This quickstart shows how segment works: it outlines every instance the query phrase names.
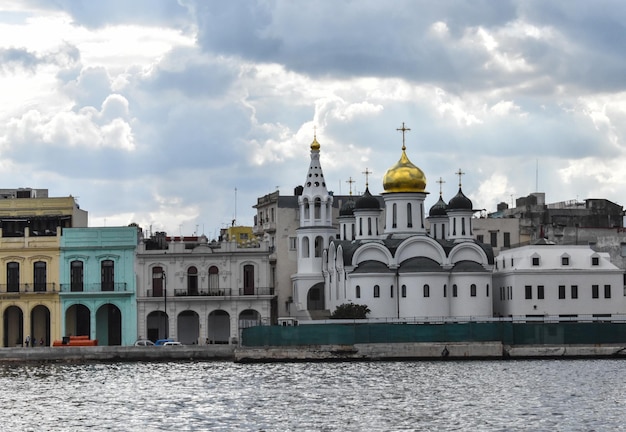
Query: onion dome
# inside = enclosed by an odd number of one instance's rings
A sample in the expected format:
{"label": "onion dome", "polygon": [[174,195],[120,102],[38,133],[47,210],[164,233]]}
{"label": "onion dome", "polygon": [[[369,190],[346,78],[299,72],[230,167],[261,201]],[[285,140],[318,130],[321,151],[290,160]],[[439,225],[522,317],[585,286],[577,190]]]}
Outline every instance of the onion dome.
{"label": "onion dome", "polygon": [[380,210],[380,204],[377,198],[371,195],[367,187],[365,193],[356,201],[355,206],[355,210]]}
{"label": "onion dome", "polygon": [[447,216],[447,212],[448,206],[445,202],[440,195],[439,200],[430,208],[429,212],[429,216],[432,217],[443,216]]}
{"label": "onion dome", "polygon": [[458,193],[449,201],[448,208],[450,210],[472,210],[473,206],[472,201],[463,194],[463,193],[460,187]]}
{"label": "onion dome", "polygon": [[355,204],[354,200],[350,197],[349,199],[345,201],[340,210],[339,213],[340,216],[353,216],[354,212]]}
{"label": "onion dome", "polygon": [[389,193],[398,192],[425,192],[426,184],[426,178],[424,172],[413,164],[408,158],[406,154],[406,148],[403,144],[401,158],[397,163],[387,171],[383,178],[383,187],[385,191]]}
{"label": "onion dome", "polygon": [[310,147],[312,151],[319,151],[320,149],[320,145],[316,138],[316,135],[314,135],[314,139],[310,146]]}

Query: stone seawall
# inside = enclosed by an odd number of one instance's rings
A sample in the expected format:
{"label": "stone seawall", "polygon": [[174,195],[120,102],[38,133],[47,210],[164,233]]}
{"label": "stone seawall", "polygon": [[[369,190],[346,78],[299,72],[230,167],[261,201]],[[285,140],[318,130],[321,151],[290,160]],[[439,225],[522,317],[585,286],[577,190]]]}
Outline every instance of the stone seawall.
{"label": "stone seawall", "polygon": [[358,361],[383,360],[456,359],[491,359],[495,360],[508,359],[555,358],[598,358],[619,357],[626,358],[626,345],[596,345],[590,346],[568,345],[550,346],[546,345],[506,346],[499,342],[473,342],[461,343],[392,343],[341,345],[316,345],[292,347],[259,347],[251,348],[241,347],[236,349],[234,355],[235,362],[247,363],[254,362],[307,361]]}
{"label": "stone seawall", "polygon": [[13,348],[0,348],[0,362],[11,363],[36,362],[79,362],[100,361],[104,362],[127,361],[216,360],[233,360],[235,345],[184,345],[182,346],[150,347],[103,346],[87,347],[55,347]]}

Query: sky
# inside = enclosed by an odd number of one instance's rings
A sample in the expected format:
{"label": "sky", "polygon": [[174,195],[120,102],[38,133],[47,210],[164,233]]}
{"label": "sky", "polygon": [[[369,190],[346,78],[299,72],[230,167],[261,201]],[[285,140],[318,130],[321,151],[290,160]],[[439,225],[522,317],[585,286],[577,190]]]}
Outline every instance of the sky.
{"label": "sky", "polygon": [[165,231],[171,235],[205,234],[212,239],[229,224],[252,225],[257,198],[277,190],[287,196],[306,179],[314,134],[321,145],[321,162],[329,191],[345,194],[364,191],[367,171],[371,194],[383,193],[382,176],[401,158],[402,124],[411,129],[405,135],[407,157],[427,175],[427,209],[438,200],[440,189],[446,202],[458,192],[460,168],[463,191],[478,210],[495,211],[498,202],[508,203],[534,192],[545,192],[547,203],[602,197],[625,206],[626,167],[626,2],[619,0],[430,1],[330,0],[306,1],[202,0],[0,0],[0,188],[48,188],[50,196],[74,196],[89,216],[89,226],[114,226],[138,223],[146,232]]}

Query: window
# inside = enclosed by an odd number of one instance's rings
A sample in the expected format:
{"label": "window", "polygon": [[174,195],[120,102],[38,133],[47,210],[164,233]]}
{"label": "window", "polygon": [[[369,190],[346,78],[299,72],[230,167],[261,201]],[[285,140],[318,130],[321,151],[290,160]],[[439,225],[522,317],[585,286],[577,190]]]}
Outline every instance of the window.
{"label": "window", "polygon": [[592,257],[592,266],[598,266],[599,264],[599,257]]}
{"label": "window", "polygon": [[542,285],[538,285],[537,290],[537,298],[540,299],[544,299],[544,286]]}
{"label": "window", "polygon": [[20,277],[19,262],[8,262],[7,265],[7,292],[19,292]]}
{"label": "window", "polygon": [[196,266],[190,266],[187,271],[187,294],[190,296],[198,296],[198,272]]}
{"label": "window", "polygon": [[47,279],[46,262],[40,261],[34,262],[34,292],[45,292],[46,290]]}
{"label": "window", "polygon": [[599,285],[592,285],[592,298],[594,299],[598,299],[599,297]]}
{"label": "window", "polygon": [[497,232],[490,232],[490,245],[493,247],[497,247]]}
{"label": "window", "polygon": [[309,242],[309,238],[307,237],[303,237],[302,240],[302,246],[301,251],[303,259],[304,258],[308,258],[310,255]]}
{"label": "window", "polygon": [[558,288],[558,298],[561,299],[565,299],[565,287],[564,285],[560,285]]}
{"label": "window", "polygon": [[289,237],[289,250],[296,250],[297,246],[297,237]]}
{"label": "window", "polygon": [[165,292],[164,288],[165,282],[165,273],[161,267],[153,267],[152,272],[152,297],[160,297],[164,296]]}
{"label": "window", "polygon": [[83,283],[83,261],[75,260],[70,263],[70,291],[75,292],[82,292],[84,288]]}
{"label": "window", "polygon": [[217,290],[219,287],[219,271],[217,266],[211,266],[208,271],[209,275],[208,282],[208,286],[209,290]]}
{"label": "window", "polygon": [[321,219],[321,200],[320,198],[316,198],[314,202],[314,219],[318,220]]}
{"label": "window", "polygon": [[322,256],[323,242],[323,237],[319,236],[318,235],[315,239],[315,257],[320,257]]}
{"label": "window", "polygon": [[413,227],[412,218],[412,208],[411,203],[408,203],[407,206],[407,226],[408,228],[412,228]]}
{"label": "window", "polygon": [[572,285],[571,288],[571,298],[573,299],[577,299],[578,297],[578,286],[576,285]]}
{"label": "window", "polygon": [[397,226],[397,205],[398,204],[394,203],[392,205],[392,228],[396,228]]}
{"label": "window", "polygon": [[453,284],[452,291],[453,289],[452,295],[453,297],[457,297],[458,296],[458,292],[457,285],[455,284]]}
{"label": "window", "polygon": [[355,297],[357,298],[361,298],[360,286],[358,284],[355,288]]}
{"label": "window", "polygon": [[392,284],[390,287],[390,297],[393,298],[394,296],[394,288]]}
{"label": "window", "polygon": [[406,285],[402,285],[401,290],[401,296],[404,298],[406,298],[407,293],[406,292]]}
{"label": "window", "polygon": [[503,243],[504,247],[510,247],[510,233],[508,232],[504,232],[503,235]]}
{"label": "window", "polygon": [[484,243],[484,235],[480,234],[482,235],[477,235],[477,241],[480,243]]}
{"label": "window", "polygon": [[540,265],[540,261],[539,257],[533,257],[532,260],[532,266],[538,266]]}
{"label": "window", "polygon": [[443,289],[443,297],[446,298],[447,296],[447,284],[444,284]]}
{"label": "window", "polygon": [[375,298],[379,298],[380,296],[380,289],[379,285],[375,285],[373,289],[373,297]]}
{"label": "window", "polygon": [[525,288],[525,299],[532,299],[532,286],[528,285],[526,285]]}
{"label": "window", "polygon": [[243,265],[243,295],[255,295],[255,285],[254,281],[255,277],[255,272],[254,265],[250,264]]}
{"label": "window", "polygon": [[564,256],[562,257],[561,258],[561,262],[563,266],[569,266],[569,258],[568,256]]}
{"label": "window", "polygon": [[604,285],[604,298],[611,298],[611,285]]}
{"label": "window", "polygon": [[101,291],[114,291],[114,264],[112,260],[103,260],[101,263]]}
{"label": "window", "polygon": [[477,293],[476,286],[475,284],[471,284],[470,289],[470,296],[472,297],[476,297]]}
{"label": "window", "polygon": [[489,284],[486,284],[486,297],[488,298],[490,294],[489,292],[490,290]]}
{"label": "window", "polygon": [[425,284],[423,287],[423,296],[426,298],[430,296],[430,289],[428,284]]}

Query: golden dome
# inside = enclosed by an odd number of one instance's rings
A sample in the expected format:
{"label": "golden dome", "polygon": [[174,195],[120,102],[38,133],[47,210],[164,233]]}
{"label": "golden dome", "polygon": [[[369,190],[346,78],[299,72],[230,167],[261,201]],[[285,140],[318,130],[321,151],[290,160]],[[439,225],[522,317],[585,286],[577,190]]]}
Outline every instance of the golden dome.
{"label": "golden dome", "polygon": [[426,178],[424,172],[413,164],[408,158],[405,151],[406,148],[403,144],[401,158],[395,165],[388,170],[383,178],[383,187],[386,192],[425,192],[426,184]]}
{"label": "golden dome", "polygon": [[315,150],[316,151],[320,149],[320,145],[316,138],[316,136],[314,136],[314,139],[310,146],[311,150]]}

